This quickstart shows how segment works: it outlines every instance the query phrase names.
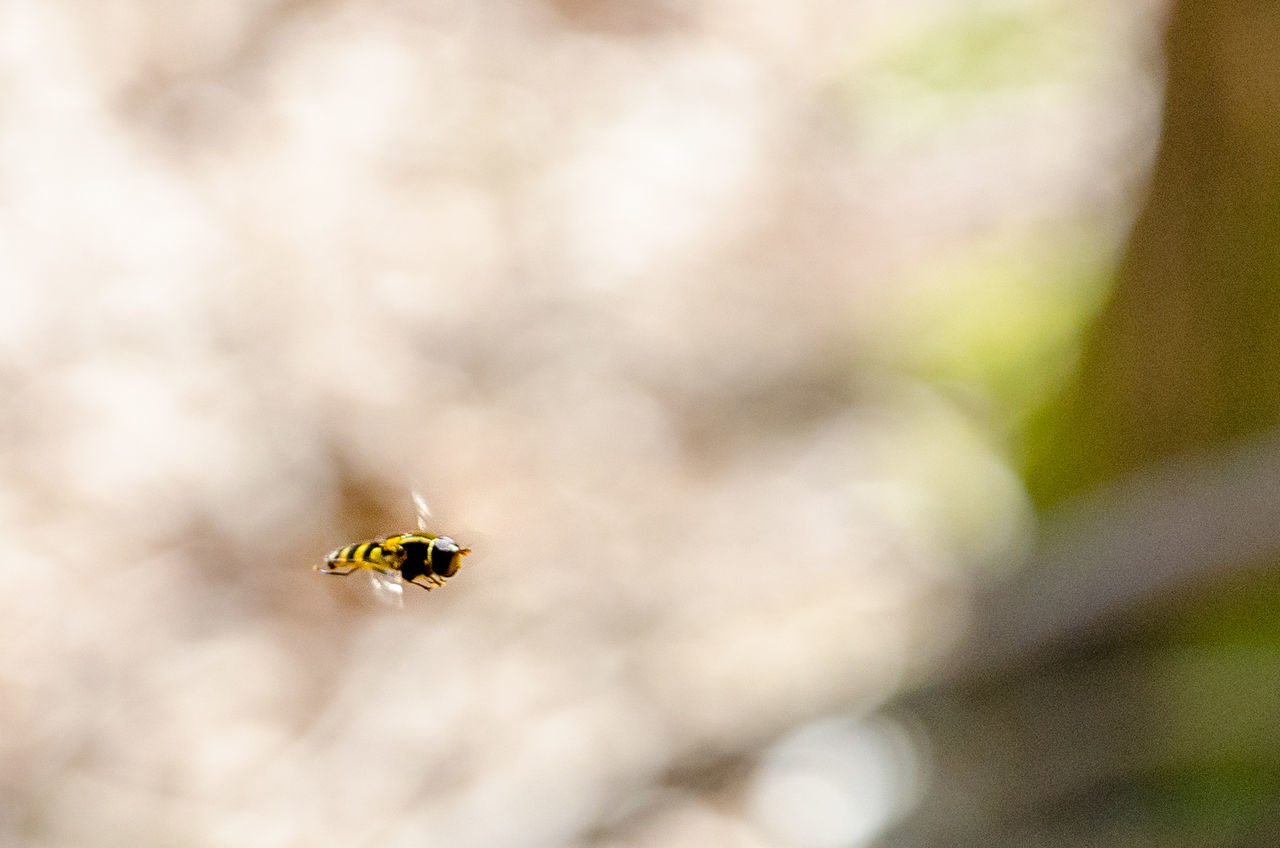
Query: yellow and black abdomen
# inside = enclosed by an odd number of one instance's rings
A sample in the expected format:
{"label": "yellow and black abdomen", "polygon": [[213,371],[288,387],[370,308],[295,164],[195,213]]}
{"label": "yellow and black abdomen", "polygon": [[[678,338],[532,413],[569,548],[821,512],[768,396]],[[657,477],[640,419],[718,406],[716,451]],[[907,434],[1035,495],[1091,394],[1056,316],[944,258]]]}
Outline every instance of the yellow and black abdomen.
{"label": "yellow and black abdomen", "polygon": [[354,543],[332,551],[326,559],[327,568],[362,568],[386,571],[397,570],[404,557],[403,551],[397,546],[388,544],[383,540]]}

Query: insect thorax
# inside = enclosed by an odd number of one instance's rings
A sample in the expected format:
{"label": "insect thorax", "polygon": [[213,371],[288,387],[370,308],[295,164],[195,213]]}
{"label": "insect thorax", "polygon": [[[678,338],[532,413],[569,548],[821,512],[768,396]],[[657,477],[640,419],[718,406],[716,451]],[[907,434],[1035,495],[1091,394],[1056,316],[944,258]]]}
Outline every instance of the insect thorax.
{"label": "insect thorax", "polygon": [[416,577],[431,574],[430,555],[432,538],[416,534],[406,534],[400,536],[392,537],[387,540],[388,545],[397,547],[404,552],[404,558],[399,567],[403,578],[407,581],[411,581]]}

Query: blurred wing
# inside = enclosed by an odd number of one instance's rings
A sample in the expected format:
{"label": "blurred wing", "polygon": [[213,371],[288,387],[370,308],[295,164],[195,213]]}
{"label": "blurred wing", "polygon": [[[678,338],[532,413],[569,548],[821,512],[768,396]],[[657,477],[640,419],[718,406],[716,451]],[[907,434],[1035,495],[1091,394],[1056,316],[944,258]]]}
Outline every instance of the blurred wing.
{"label": "blurred wing", "polygon": [[385,572],[377,569],[367,569],[367,573],[373,586],[374,594],[382,603],[399,608],[403,608],[403,587],[400,573],[396,571]]}
{"label": "blurred wing", "polygon": [[412,494],[417,516],[418,530],[425,532],[428,530],[427,524],[431,514],[430,508],[421,493],[415,490]]}

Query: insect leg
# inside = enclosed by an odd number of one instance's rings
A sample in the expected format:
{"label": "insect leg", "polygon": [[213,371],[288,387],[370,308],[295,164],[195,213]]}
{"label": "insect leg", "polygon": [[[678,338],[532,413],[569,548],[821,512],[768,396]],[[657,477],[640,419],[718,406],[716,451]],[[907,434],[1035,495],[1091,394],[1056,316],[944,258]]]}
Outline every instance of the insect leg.
{"label": "insect leg", "polygon": [[[325,567],[316,566],[315,570],[322,574],[334,576],[347,576],[360,569],[357,565],[342,563],[328,563]],[[345,571],[336,570],[336,568],[342,568],[345,567]]]}

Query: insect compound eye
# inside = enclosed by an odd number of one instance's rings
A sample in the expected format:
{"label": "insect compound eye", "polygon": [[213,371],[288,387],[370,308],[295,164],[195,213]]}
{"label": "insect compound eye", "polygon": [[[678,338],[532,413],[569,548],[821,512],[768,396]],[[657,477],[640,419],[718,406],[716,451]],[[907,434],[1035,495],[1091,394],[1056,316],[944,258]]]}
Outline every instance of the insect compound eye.
{"label": "insect compound eye", "polygon": [[451,577],[456,574],[460,566],[459,546],[453,540],[446,537],[441,537],[436,540],[432,554],[432,572],[442,577]]}

